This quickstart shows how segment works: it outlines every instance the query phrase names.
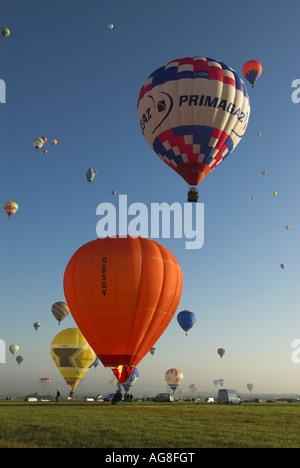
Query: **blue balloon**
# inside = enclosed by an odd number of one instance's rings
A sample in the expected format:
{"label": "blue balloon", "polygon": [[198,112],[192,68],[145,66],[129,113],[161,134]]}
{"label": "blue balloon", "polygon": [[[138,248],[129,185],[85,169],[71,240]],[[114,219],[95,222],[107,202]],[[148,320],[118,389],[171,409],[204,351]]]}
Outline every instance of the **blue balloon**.
{"label": "blue balloon", "polygon": [[182,311],[177,315],[177,320],[182,329],[186,332],[186,336],[187,334],[187,332],[192,328],[196,321],[196,317],[194,313],[190,311],[186,310]]}
{"label": "blue balloon", "polygon": [[137,380],[139,376],[139,372],[137,368],[135,368],[134,372],[130,375],[128,379],[122,385],[125,391],[128,392],[128,390],[132,387],[133,383]]}

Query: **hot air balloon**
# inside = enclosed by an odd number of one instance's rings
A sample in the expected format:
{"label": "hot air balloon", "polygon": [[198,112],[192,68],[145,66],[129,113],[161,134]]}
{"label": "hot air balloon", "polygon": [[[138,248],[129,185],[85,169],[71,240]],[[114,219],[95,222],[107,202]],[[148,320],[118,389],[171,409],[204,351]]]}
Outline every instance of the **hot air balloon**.
{"label": "hot air balloon", "polygon": [[113,29],[114,25],[113,24],[109,24],[108,27],[109,29]]}
{"label": "hot air balloon", "polygon": [[225,349],[221,348],[220,347],[217,351],[217,352],[221,358],[223,357],[225,353]]}
{"label": "hot air balloon", "polygon": [[52,305],[51,310],[54,317],[58,320],[58,324],[60,324],[63,319],[69,314],[70,310],[68,306],[65,302],[61,301],[58,301]]}
{"label": "hot air balloon", "polygon": [[187,334],[187,332],[192,328],[196,321],[196,317],[194,313],[188,310],[183,310],[185,311],[181,311],[177,316],[177,320],[182,329],[186,332],[186,336]]}
{"label": "hot air balloon", "polygon": [[219,382],[216,378],[213,382],[215,386],[217,386]]}
{"label": "hot air balloon", "polygon": [[266,171],[262,171],[262,175],[266,175]]}
{"label": "hot air balloon", "polygon": [[260,62],[256,60],[249,60],[244,64],[243,69],[243,74],[246,79],[252,84],[252,88],[254,88],[255,83],[261,75],[262,73],[262,66]]}
{"label": "hot air balloon", "polygon": [[138,118],[143,135],[148,143],[162,160],[185,180],[191,186],[195,186],[188,192],[188,201],[197,201],[198,193],[195,187],[217,166],[231,153],[243,137],[248,123],[250,112],[250,106],[248,92],[246,86],[234,70],[223,63],[215,60],[201,57],[187,57],[169,62],[152,73],[142,87],[138,99]]}
{"label": "hot air balloon", "polygon": [[259,132],[258,131],[257,136],[261,136],[262,134],[263,133]]}
{"label": "hot air balloon", "polygon": [[156,350],[155,346],[154,348],[153,346],[150,350],[151,355],[155,355],[154,354]]}
{"label": "hot air balloon", "polygon": [[112,191],[112,195],[116,195],[117,192],[114,190]]}
{"label": "hot air balloon", "polygon": [[96,355],[78,328],[69,328],[56,335],[51,344],[51,355],[56,365],[60,371],[67,384],[70,385],[73,391],[86,374],[96,358]]}
{"label": "hot air balloon", "polygon": [[89,183],[93,181],[94,178],[97,173],[97,171],[93,169],[88,169],[88,171],[86,173],[86,178]]}
{"label": "hot air balloon", "polygon": [[41,148],[44,144],[44,142],[42,138],[38,137],[39,138],[34,138],[33,141],[33,145],[36,149],[37,150]]}
{"label": "hot air balloon", "polygon": [[126,394],[127,394],[129,390],[133,385],[135,383],[139,376],[139,372],[137,368],[135,368],[131,375],[129,377],[126,381],[127,382],[122,383],[122,385],[124,389]]}
{"label": "hot air balloon", "polygon": [[57,143],[57,140],[53,139],[52,138],[51,143],[54,147]]}
{"label": "hot air balloon", "polygon": [[47,141],[47,137],[43,136],[41,138],[45,144]]}
{"label": "hot air balloon", "polygon": [[276,197],[277,196],[277,192],[272,192],[273,197]]}
{"label": "hot air balloon", "polygon": [[51,379],[50,378],[46,378],[44,377],[45,378],[40,378],[39,381],[40,390],[44,393],[45,393],[48,387],[51,382]]}
{"label": "hot air balloon", "polygon": [[250,383],[249,384],[248,382],[247,387],[250,392],[252,392],[252,391],[254,387],[254,385]]}
{"label": "hot air balloon", "polygon": [[224,379],[219,379],[218,382],[221,387],[223,387],[224,383]]}
{"label": "hot air balloon", "polygon": [[33,327],[34,327],[36,331],[41,327],[41,324],[39,322],[35,322],[33,325]]}
{"label": "hot air balloon", "polygon": [[182,372],[179,369],[174,368],[167,370],[165,373],[165,380],[169,386],[173,391],[173,393],[175,392],[178,387],[181,383],[184,377]]}
{"label": "hot air balloon", "polygon": [[10,344],[9,349],[12,354],[13,357],[18,351],[19,349],[19,346],[17,345],[11,345]]}
{"label": "hot air balloon", "polygon": [[280,266],[283,270],[285,268],[285,264],[281,263],[283,264],[280,264]]}
{"label": "hot air balloon", "polygon": [[252,195],[251,200],[254,200],[256,198],[253,196]]}
{"label": "hot air balloon", "polygon": [[286,229],[289,230],[290,229],[290,225],[286,225]]}
{"label": "hot air balloon", "polygon": [[196,391],[197,387],[197,385],[193,384],[192,383],[189,387],[189,390],[193,393]]}
{"label": "hot air balloon", "polygon": [[4,204],[4,209],[8,215],[9,218],[15,213],[18,211],[18,204],[12,201],[9,201]]}
{"label": "hot air balloon", "polygon": [[45,155],[47,154],[48,150],[46,149],[44,149],[43,152]]}
{"label": "hot air balloon", "polygon": [[176,258],[164,247],[155,241],[140,237],[136,238],[115,236],[97,239],[87,243],[77,250],[67,265],[64,276],[64,293],[73,318],[105,367],[110,367],[120,383],[124,383],[138,364],[154,345],[167,327],[175,313],[182,293],[182,272]]}
{"label": "hot air balloon", "polygon": [[20,355],[16,357],[16,360],[19,366],[24,360],[24,358]]}
{"label": "hot air balloon", "polygon": [[7,38],[10,34],[10,32],[9,28],[5,27],[2,27],[1,30],[1,36],[2,34],[3,38]]}

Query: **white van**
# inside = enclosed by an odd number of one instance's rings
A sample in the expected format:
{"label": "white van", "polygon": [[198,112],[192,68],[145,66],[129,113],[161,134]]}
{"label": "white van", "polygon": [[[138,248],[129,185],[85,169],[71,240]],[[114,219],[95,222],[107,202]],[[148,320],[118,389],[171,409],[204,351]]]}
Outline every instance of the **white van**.
{"label": "white van", "polygon": [[218,392],[218,403],[221,404],[241,404],[241,398],[238,394],[236,390],[228,389],[220,389]]}

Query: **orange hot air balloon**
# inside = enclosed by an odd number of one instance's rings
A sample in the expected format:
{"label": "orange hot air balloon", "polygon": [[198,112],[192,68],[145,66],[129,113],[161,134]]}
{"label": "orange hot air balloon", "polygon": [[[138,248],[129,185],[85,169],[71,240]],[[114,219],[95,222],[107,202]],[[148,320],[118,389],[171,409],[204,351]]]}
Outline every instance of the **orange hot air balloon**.
{"label": "orange hot air balloon", "polygon": [[171,252],[157,242],[141,237],[136,238],[115,236],[97,239],[87,243],[77,250],[68,263],[64,276],[64,287],[65,297],[73,317],[78,327],[105,367],[110,367],[120,383],[124,383],[132,373],[136,367],[157,341],[168,325],[176,312],[181,297],[183,280],[180,265]]}
{"label": "orange hot air balloon", "polygon": [[57,140],[53,139],[52,138],[51,143],[54,147],[57,143]]}

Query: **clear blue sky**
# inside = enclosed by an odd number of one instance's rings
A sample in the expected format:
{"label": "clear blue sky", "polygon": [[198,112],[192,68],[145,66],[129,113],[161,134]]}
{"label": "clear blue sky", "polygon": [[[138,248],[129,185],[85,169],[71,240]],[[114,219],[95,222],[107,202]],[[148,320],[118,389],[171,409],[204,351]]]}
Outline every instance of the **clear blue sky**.
{"label": "clear blue sky", "polygon": [[[141,202],[150,207],[151,202],[186,202],[187,185],[177,174],[162,163],[144,139],[139,127],[136,109],[140,88],[154,70],[170,60],[188,56],[212,57],[229,65],[242,77],[242,65],[251,58],[262,62],[263,73],[253,90],[247,82],[251,107],[250,121],[245,136],[230,157],[199,185],[200,200],[205,206],[205,242],[200,250],[185,250],[185,239],[157,239],[177,257],[183,271],[184,289],[178,310],[187,309],[196,312],[197,322],[187,337],[177,323],[176,316],[156,346],[157,354],[146,356],[139,366],[140,377],[134,392],[154,394],[165,390],[164,371],[172,367],[178,367],[184,374],[182,389],[186,392],[190,384],[196,384],[199,391],[215,391],[213,379],[223,378],[226,386],[246,393],[246,383],[254,383],[254,392],[300,392],[300,367],[291,360],[293,340],[300,338],[299,315],[299,105],[291,102],[292,80],[300,78],[299,55],[299,2],[292,0],[217,1],[183,0],[58,0],[2,0],[0,9],[1,25],[11,28],[11,36],[0,41],[1,79],[6,81],[6,104],[0,104],[0,204],[12,199],[19,204],[19,210],[9,221],[3,209],[0,218],[0,336],[7,344],[7,364],[0,364],[0,395],[19,390],[24,393],[38,390],[38,378],[50,377],[52,393],[59,386],[64,395],[70,391],[50,357],[50,343],[58,331],[76,325],[69,315],[59,328],[51,312],[51,304],[64,299],[63,276],[68,260],[80,246],[96,237],[97,204],[110,201],[118,207],[118,198],[111,195],[112,190],[128,195],[128,203]],[[80,393],[106,393],[113,373],[101,365],[96,369],[91,369],[77,389]],[[8,351],[8,345],[18,343],[25,361],[19,367]],[[32,147],[32,138],[46,135],[47,156]],[[91,185],[86,182],[85,172],[90,167],[99,171]],[[226,353],[221,361],[216,350],[224,346]],[[43,324],[37,333],[32,327],[35,320]],[[49,142],[53,137],[59,141],[54,149]]]}

